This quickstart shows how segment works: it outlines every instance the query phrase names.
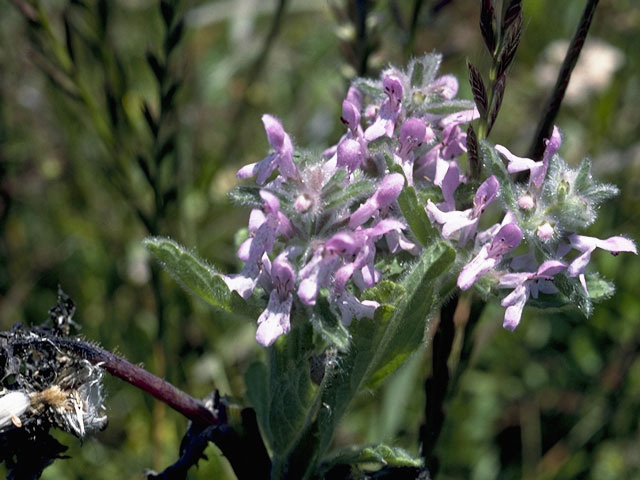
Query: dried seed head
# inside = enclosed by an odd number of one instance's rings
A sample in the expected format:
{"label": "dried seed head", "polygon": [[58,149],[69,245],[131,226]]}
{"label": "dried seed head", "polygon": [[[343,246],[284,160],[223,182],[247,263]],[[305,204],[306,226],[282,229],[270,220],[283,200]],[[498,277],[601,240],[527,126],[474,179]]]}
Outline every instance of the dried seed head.
{"label": "dried seed head", "polygon": [[20,419],[20,415],[23,415],[27,410],[31,404],[30,400],[28,395],[21,391],[6,391],[0,398],[0,430],[12,424],[17,427],[21,427],[22,423]]}

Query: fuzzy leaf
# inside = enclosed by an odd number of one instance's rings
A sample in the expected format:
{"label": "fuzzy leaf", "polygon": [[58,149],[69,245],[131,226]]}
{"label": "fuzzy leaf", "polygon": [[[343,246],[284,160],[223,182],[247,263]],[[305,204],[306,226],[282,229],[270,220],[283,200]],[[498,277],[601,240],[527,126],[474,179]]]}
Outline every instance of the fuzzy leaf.
{"label": "fuzzy leaf", "polygon": [[333,191],[325,196],[325,209],[331,209],[341,205],[348,205],[371,194],[375,189],[375,184],[370,180],[360,180],[349,184],[342,188],[337,188]]}
{"label": "fuzzy leaf", "polygon": [[412,87],[421,87],[423,83],[424,73],[424,65],[420,62],[412,62],[409,67],[410,77],[410,83]]}
{"label": "fuzzy leaf", "polygon": [[504,164],[491,144],[485,141],[480,141],[480,147],[481,157],[485,168],[489,174],[495,175],[500,185],[499,194],[506,207],[514,213],[518,212],[514,190],[514,184]]}
{"label": "fuzzy leaf", "polygon": [[229,197],[233,203],[242,206],[256,208],[260,208],[264,202],[261,198],[259,192],[260,192],[260,188],[256,186],[250,186],[241,186],[233,188],[229,193]]}
{"label": "fuzzy leaf", "polygon": [[413,265],[401,285],[406,293],[394,306],[383,305],[377,309],[373,320],[364,318],[353,322],[350,330],[353,339],[348,351],[338,358],[339,371],[327,384],[322,394],[322,404],[331,405],[331,410],[323,409],[318,410],[318,421],[320,432],[320,453],[324,452],[330,443],[335,427],[347,408],[352,398],[364,388],[372,388],[378,385],[395,370],[416,350],[424,344],[424,332],[430,315],[438,305],[438,299],[434,299],[434,293],[442,281],[442,277],[451,274],[451,267],[455,258],[455,251],[443,241],[432,245],[424,251],[420,260]]}
{"label": "fuzzy leaf", "polygon": [[417,109],[417,113],[421,113],[423,114],[427,113],[435,115],[447,115],[467,110],[472,110],[476,104],[472,101],[468,100],[449,100],[444,102],[434,103],[426,103]]}
{"label": "fuzzy leaf", "polygon": [[[408,70],[412,85],[425,87],[432,83],[438,72],[441,64],[442,58],[441,54],[429,53],[421,57],[413,60],[409,63]],[[414,75],[420,78],[420,83],[414,84]]]}
{"label": "fuzzy leaf", "polygon": [[325,295],[320,295],[317,301],[317,306],[313,309],[313,313],[311,317],[311,322],[314,329],[323,337],[325,341],[341,351],[345,351],[349,347],[350,336],[347,330],[336,316],[332,312],[328,301]]}
{"label": "fuzzy leaf", "polygon": [[593,306],[589,297],[577,278],[570,278],[565,275],[556,275],[554,278],[554,284],[558,289],[562,295],[566,297],[570,303],[574,304],[587,317],[591,315],[593,311]]}
{"label": "fuzzy leaf", "polygon": [[429,220],[423,203],[419,202],[415,188],[407,185],[405,185],[397,200],[400,207],[409,227],[416,238],[423,246],[429,245],[436,236],[437,232]]}
{"label": "fuzzy leaf", "polygon": [[414,457],[406,451],[397,447],[393,447],[383,444],[378,445],[358,446],[352,446],[341,449],[329,457],[323,464],[321,468],[322,471],[327,471],[336,465],[346,465],[377,464],[381,466],[400,467],[422,467],[422,459]]}
{"label": "fuzzy leaf", "polygon": [[268,383],[268,376],[267,369],[264,363],[260,362],[255,362],[249,366],[244,375],[247,397],[251,407],[255,410],[257,418],[263,437],[269,442],[272,437],[270,426],[268,419],[269,400]]}
{"label": "fuzzy leaf", "polygon": [[375,99],[382,99],[386,97],[382,89],[382,85],[379,82],[367,79],[358,78],[354,82],[354,86],[362,93]]}
{"label": "fuzzy leaf", "polygon": [[230,291],[219,273],[194,253],[189,251],[174,241],[164,237],[147,237],[143,243],[146,248],[172,277],[182,285],[185,289],[218,309],[230,314],[245,316],[256,319],[259,313],[251,307],[234,291]]}
{"label": "fuzzy leaf", "polygon": [[313,330],[307,318],[298,317],[293,320],[291,331],[267,350],[267,365],[252,367],[247,377],[248,396],[258,415],[258,421],[267,442],[273,452],[275,468],[286,469],[291,453],[306,446],[309,440],[308,435],[319,404],[319,396],[315,394],[318,388],[311,380],[310,369],[310,359],[313,355]]}
{"label": "fuzzy leaf", "polygon": [[[586,274],[586,279],[587,287],[589,291],[588,298],[591,302],[601,302],[613,296],[615,289],[614,284],[600,277],[600,274]],[[542,309],[555,308],[561,308],[567,306],[572,305],[572,301],[567,296],[562,293],[544,294],[537,299],[529,298],[527,305]],[[581,294],[585,295],[584,290],[580,284]]]}
{"label": "fuzzy leaf", "polygon": [[362,300],[373,300],[383,304],[393,304],[398,302],[405,294],[405,289],[400,285],[392,281],[384,280],[373,287],[366,290],[362,295]]}
{"label": "fuzzy leaf", "polygon": [[600,302],[612,297],[615,292],[615,286],[613,283],[601,278],[599,274],[586,274],[586,281],[589,293],[589,297],[592,302]]}

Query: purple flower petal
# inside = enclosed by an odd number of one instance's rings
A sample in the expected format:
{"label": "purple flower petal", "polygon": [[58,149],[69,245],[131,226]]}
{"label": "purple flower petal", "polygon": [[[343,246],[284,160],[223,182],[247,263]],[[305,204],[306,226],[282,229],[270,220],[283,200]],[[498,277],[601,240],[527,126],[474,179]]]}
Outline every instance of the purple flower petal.
{"label": "purple flower petal", "polygon": [[506,297],[502,300],[501,305],[507,307],[504,318],[503,324],[503,328],[513,331],[517,327],[520,322],[523,309],[529,296],[529,290],[527,285],[523,284],[518,287]]}
{"label": "purple flower petal", "polygon": [[567,264],[561,261],[557,260],[547,260],[541,264],[536,273],[535,278],[547,278],[552,277],[558,273],[562,271],[567,269]]}
{"label": "purple flower petal", "polygon": [[410,118],[401,126],[399,140],[400,145],[398,154],[401,158],[406,159],[412,150],[419,147],[424,141],[426,133],[426,126],[424,122],[417,118]]}
{"label": "purple flower petal", "polygon": [[544,141],[546,147],[544,152],[543,159],[544,162],[548,163],[551,158],[559,149],[562,143],[560,133],[558,128],[555,125],[552,132],[551,138]]}
{"label": "purple flower petal", "polygon": [[345,291],[335,296],[333,302],[338,308],[341,314],[341,323],[346,326],[349,326],[354,318],[358,319],[365,318],[373,318],[375,311],[378,307],[380,303],[373,301],[361,301],[349,292]]}
{"label": "purple flower petal", "polygon": [[279,254],[273,262],[271,268],[271,275],[274,287],[280,293],[281,297],[285,294],[293,291],[295,280],[295,273],[293,267],[284,254]]}
{"label": "purple flower petal", "polygon": [[345,100],[349,102],[359,111],[361,110],[362,106],[362,95],[358,89],[354,86],[350,86],[347,93]]}
{"label": "purple flower petal", "polygon": [[259,344],[265,347],[271,346],[280,336],[289,332],[290,328],[290,315],[293,297],[292,294],[288,294],[284,300],[281,300],[280,296],[276,290],[273,290],[270,295],[268,304],[266,310],[262,313],[258,319],[258,326],[256,334],[256,339]]}
{"label": "purple flower petal", "polygon": [[459,86],[457,78],[453,75],[444,75],[435,79],[433,83],[430,86],[430,90],[440,94],[443,98],[449,100],[454,98],[457,94]]}
{"label": "purple flower petal", "polygon": [[404,177],[398,173],[393,173],[384,177],[375,193],[366,201],[351,215],[349,223],[349,228],[355,228],[368,220],[378,211],[387,207],[397,199],[404,185]]}
{"label": "purple flower petal", "polygon": [[338,232],[331,237],[325,244],[325,246],[330,252],[339,254],[340,255],[354,255],[359,248],[364,244],[365,238],[363,234],[355,234],[358,232],[347,233],[349,232]]}
{"label": "purple flower petal", "polygon": [[347,100],[344,100],[342,106],[342,113],[341,120],[349,129],[354,136],[359,126],[360,120],[360,113],[358,108],[352,103]]}
{"label": "purple flower petal", "polygon": [[609,251],[616,256],[620,252],[631,252],[637,255],[637,250],[633,241],[621,236],[615,236],[603,240],[593,237],[583,236],[574,234],[569,237],[571,247],[582,252],[570,265],[568,269],[568,273],[571,278],[583,274],[590,259],[591,254],[596,248],[600,248]]}
{"label": "purple flower petal", "polygon": [[480,118],[479,111],[475,108],[469,110],[465,110],[448,115],[441,119],[439,123],[441,127],[445,128],[445,127],[453,125],[458,125],[471,122],[476,119]]}
{"label": "purple flower petal", "polygon": [[445,212],[441,211],[431,200],[428,200],[426,209],[427,211],[435,221],[443,225],[442,234],[444,238],[449,239],[457,232],[461,230],[477,224],[477,219],[472,217],[472,213],[471,209],[463,211],[456,211],[456,210]]}
{"label": "purple flower petal", "polygon": [[484,245],[477,256],[472,259],[469,263],[464,266],[458,278],[457,283],[458,287],[462,290],[467,290],[481,277],[499,263],[500,257],[488,256],[489,245]]}
{"label": "purple flower petal", "polygon": [[340,167],[346,168],[350,173],[360,167],[363,157],[360,143],[357,141],[349,138],[345,138],[338,144],[337,153],[337,166]]}
{"label": "purple flower petal", "polygon": [[501,227],[498,231],[492,241],[488,252],[489,256],[502,256],[516,248],[519,245],[523,238],[522,230],[514,223],[509,223]]}
{"label": "purple flower petal", "polygon": [[540,189],[545,178],[548,166],[548,160],[537,162],[528,158],[519,157],[513,154],[502,145],[496,145],[495,148],[501,155],[507,159],[509,163],[507,169],[509,173],[515,173],[530,170],[530,183],[534,185],[537,189]]}
{"label": "purple flower petal", "polygon": [[336,255],[328,252],[325,248],[321,247],[317,249],[309,263],[302,268],[299,273],[299,277],[301,281],[297,292],[298,296],[302,302],[308,305],[315,305],[316,300],[319,289],[328,286],[331,274],[333,274],[339,263],[339,259]]}
{"label": "purple flower petal", "polygon": [[499,188],[499,184],[496,177],[493,175],[488,178],[479,186],[474,199],[474,216],[478,217],[491,202],[496,198]]}
{"label": "purple flower petal", "polygon": [[396,77],[392,75],[384,77],[383,84],[383,88],[384,92],[388,95],[389,99],[394,107],[397,107],[401,103],[403,94],[403,88],[400,80]]}
{"label": "purple flower petal", "polygon": [[[449,164],[445,174],[440,182],[436,181],[435,184],[440,186],[443,195],[444,201],[448,208],[455,209],[455,202],[454,195],[455,191],[460,184],[460,173],[458,165],[455,161],[451,162],[447,162],[443,160],[438,161],[437,169],[441,171],[441,166],[447,163]],[[438,175],[438,170],[435,175]]]}

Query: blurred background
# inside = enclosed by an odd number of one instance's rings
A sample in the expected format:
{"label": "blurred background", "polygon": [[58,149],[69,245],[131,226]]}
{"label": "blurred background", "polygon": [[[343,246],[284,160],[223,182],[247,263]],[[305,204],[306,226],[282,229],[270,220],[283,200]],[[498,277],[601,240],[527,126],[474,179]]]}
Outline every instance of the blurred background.
{"label": "blurred background", "polygon": [[[255,326],[221,316],[187,294],[151,262],[140,243],[147,235],[167,235],[192,248],[222,271],[236,271],[234,233],[247,223],[248,212],[227,201],[238,167],[266,156],[268,146],[259,116],[266,111],[279,117],[297,145],[321,151],[338,140],[344,128],[339,121],[341,103],[351,78],[357,75],[376,76],[386,64],[404,65],[411,56],[437,50],[444,54],[442,72],[459,75],[462,97],[471,98],[465,63],[468,58],[487,76],[490,61],[478,28],[479,2],[470,0],[429,1],[411,0],[236,0],[168,2],[162,10],[156,1],[1,1],[0,25],[0,328],[42,322],[55,302],[58,284],[74,299],[82,335],[164,377],[192,395],[202,397],[215,390],[244,403],[243,371],[262,354],[254,340]],[[437,451],[441,463],[438,479],[611,479],[640,478],[640,260],[629,253],[616,258],[598,250],[591,265],[618,286],[615,297],[599,305],[588,320],[575,311],[551,312],[528,308],[516,333],[502,330],[502,308],[489,305],[476,331],[472,359],[447,407],[447,417]],[[565,137],[561,153],[571,165],[591,156],[597,178],[619,185],[622,195],[605,205],[588,234],[601,237],[623,234],[640,241],[640,52],[640,4],[634,0],[602,0],[557,122]],[[45,470],[44,479],[142,479],[144,468],[162,469],[176,460],[186,420],[126,384],[107,379],[109,428],[82,441],[58,432],[70,456]],[[525,33],[508,78],[503,108],[489,139],[524,157],[568,44],[586,1],[523,0]],[[381,391],[357,399],[336,440],[337,444],[389,441],[416,453],[424,403],[423,381],[430,369],[427,348],[390,379]],[[222,455],[211,445],[207,460],[189,478],[234,478]]]}

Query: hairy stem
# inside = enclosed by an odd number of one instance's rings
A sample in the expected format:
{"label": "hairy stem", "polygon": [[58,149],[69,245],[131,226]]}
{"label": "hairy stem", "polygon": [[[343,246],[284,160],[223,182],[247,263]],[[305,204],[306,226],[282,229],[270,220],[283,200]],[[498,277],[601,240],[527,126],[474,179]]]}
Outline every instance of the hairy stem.
{"label": "hairy stem", "polygon": [[528,157],[537,160],[541,160],[544,150],[544,140],[550,137],[553,125],[558,113],[571,77],[572,72],[576,64],[587,36],[599,0],[588,0],[584,10],[577,29],[572,39],[558,75],[553,91],[546,104],[529,150]]}

